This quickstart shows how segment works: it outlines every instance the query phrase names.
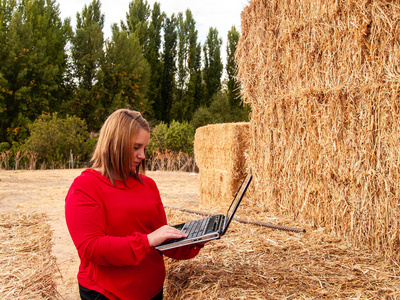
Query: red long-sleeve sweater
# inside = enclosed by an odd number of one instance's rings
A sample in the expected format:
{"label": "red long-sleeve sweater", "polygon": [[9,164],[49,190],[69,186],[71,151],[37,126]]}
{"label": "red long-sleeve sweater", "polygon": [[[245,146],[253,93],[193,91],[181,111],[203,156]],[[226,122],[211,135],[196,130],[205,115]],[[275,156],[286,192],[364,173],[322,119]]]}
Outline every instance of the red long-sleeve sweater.
{"label": "red long-sleeve sweater", "polygon": [[[167,223],[166,216],[157,186],[151,178],[141,175],[142,182],[130,177],[126,183],[117,180],[114,186],[109,179],[93,169],[87,169],[79,176],[73,182],[66,197],[65,210],[67,224],[70,234],[78,252],[81,262],[78,275],[78,281],[82,286],[99,292],[112,300],[121,299],[125,300],[142,299],[147,300],[152,298],[162,290],[165,277],[165,270],[163,256],[156,250],[149,246],[147,235]],[[190,259],[197,255],[200,247],[188,246],[167,251],[163,254],[176,259]]]}

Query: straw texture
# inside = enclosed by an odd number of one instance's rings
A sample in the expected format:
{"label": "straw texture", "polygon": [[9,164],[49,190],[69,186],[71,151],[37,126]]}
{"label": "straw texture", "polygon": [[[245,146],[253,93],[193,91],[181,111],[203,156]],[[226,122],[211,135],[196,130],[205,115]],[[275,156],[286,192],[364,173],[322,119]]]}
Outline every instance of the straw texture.
{"label": "straw texture", "polygon": [[293,217],[317,228],[324,227],[329,231],[367,249],[372,249],[395,261],[400,262],[400,209],[399,205],[400,111],[399,99],[400,91],[400,1],[362,1],[348,0],[334,1],[312,0],[252,0],[242,13],[242,33],[236,54],[238,66],[238,79],[242,86],[244,101],[250,104],[252,109],[250,127],[249,164],[255,174],[253,204],[262,210]]}
{"label": "straw texture", "polygon": [[200,200],[201,204],[206,204],[210,201],[220,200],[223,204],[230,203],[246,171],[246,160],[245,155],[248,145],[248,135],[249,123],[243,122],[239,123],[218,124],[201,127],[196,130],[194,144],[194,151],[196,163],[199,167],[200,181]]}
{"label": "straw texture", "polygon": [[[398,299],[400,295],[400,274],[396,266],[386,261],[382,256],[354,247],[349,247],[345,240],[331,236],[324,230],[314,230],[308,227],[306,233],[293,233],[240,223],[233,221],[228,232],[222,239],[207,243],[196,258],[186,261],[178,261],[166,258],[167,276],[164,289],[165,299],[264,299]],[[171,224],[194,219],[199,216],[166,209],[168,219]],[[286,219],[285,223],[295,227],[299,225]]]}
{"label": "straw texture", "polygon": [[55,299],[56,295],[54,276],[57,269],[55,259],[51,254],[52,240],[52,233],[48,224],[47,225],[45,215],[41,214],[24,215],[19,213],[13,213],[0,215],[0,299]]}

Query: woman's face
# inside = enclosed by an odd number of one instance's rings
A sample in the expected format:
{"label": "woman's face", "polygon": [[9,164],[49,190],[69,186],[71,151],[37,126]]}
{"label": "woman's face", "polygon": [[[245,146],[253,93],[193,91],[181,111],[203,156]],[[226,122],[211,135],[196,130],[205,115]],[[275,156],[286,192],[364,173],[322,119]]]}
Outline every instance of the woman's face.
{"label": "woman's face", "polygon": [[140,129],[136,138],[136,140],[134,144],[134,168],[136,168],[145,157],[145,155],[146,149],[149,143],[150,137],[150,133],[144,129]]}

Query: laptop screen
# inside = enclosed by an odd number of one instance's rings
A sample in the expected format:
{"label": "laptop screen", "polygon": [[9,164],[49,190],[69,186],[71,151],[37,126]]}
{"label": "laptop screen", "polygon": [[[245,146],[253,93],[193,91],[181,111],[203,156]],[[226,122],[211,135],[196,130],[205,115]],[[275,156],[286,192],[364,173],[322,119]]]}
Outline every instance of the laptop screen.
{"label": "laptop screen", "polygon": [[245,177],[236,193],[232,202],[227,212],[225,219],[225,223],[223,231],[224,234],[225,232],[231,221],[231,220],[237,209],[252,179],[252,176],[251,169],[248,174]]}

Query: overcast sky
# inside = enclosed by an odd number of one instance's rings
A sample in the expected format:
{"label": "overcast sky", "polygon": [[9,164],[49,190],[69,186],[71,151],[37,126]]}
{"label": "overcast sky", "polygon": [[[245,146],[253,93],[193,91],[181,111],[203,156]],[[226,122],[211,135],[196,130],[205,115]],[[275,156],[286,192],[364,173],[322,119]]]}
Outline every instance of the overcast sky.
{"label": "overcast sky", "polygon": [[[161,6],[161,11],[165,11],[169,17],[174,13],[184,12],[188,9],[190,9],[196,22],[196,28],[199,34],[199,40],[203,46],[210,27],[216,27],[223,42],[223,49],[220,50],[224,55],[226,51],[226,47],[227,33],[234,24],[239,32],[241,22],[240,15],[244,7],[248,5],[249,0],[157,0],[147,0],[152,9],[154,2],[159,2]],[[101,0],[102,5],[101,10],[105,17],[105,25],[103,30],[106,38],[110,38],[111,34],[111,26],[114,22],[119,24],[121,20],[125,21],[129,6],[129,4],[133,0]],[[72,25],[74,29],[76,25],[76,13],[81,12],[85,4],[89,5],[93,0],[57,0],[60,6],[61,16],[62,20],[70,16]]]}

